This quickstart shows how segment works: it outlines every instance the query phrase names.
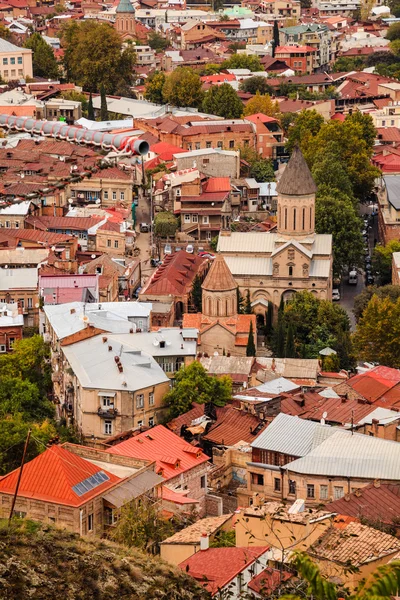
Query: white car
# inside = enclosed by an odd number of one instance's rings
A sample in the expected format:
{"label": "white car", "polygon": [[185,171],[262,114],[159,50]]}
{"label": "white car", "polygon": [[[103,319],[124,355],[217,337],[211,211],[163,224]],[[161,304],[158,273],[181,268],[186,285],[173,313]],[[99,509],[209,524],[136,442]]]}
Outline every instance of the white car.
{"label": "white car", "polygon": [[341,297],[340,295],[340,291],[337,289],[333,289],[332,294],[332,301],[340,301]]}
{"label": "white car", "polygon": [[166,244],[164,248],[164,255],[172,254],[172,248],[170,244]]}
{"label": "white car", "polygon": [[194,246],[191,244],[189,244],[186,248],[186,252],[192,254],[194,253]]}

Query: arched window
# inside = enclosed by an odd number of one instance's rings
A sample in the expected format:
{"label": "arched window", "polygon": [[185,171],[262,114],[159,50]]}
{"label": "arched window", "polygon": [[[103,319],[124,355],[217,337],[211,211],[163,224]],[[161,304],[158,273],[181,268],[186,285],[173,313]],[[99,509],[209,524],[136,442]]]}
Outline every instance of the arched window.
{"label": "arched window", "polygon": [[226,299],[226,316],[230,315],[229,314],[229,299]]}
{"label": "arched window", "polygon": [[296,228],[296,208],[294,208],[293,211],[293,229],[295,232]]}
{"label": "arched window", "polygon": [[312,227],[312,207],[310,207],[310,231]]}
{"label": "arched window", "polygon": [[285,220],[284,227],[286,231],[287,228],[287,209],[285,206]]}
{"label": "arched window", "polygon": [[305,230],[305,209],[306,211],[305,207],[303,207],[302,212],[302,230]]}
{"label": "arched window", "polygon": [[293,266],[289,266],[289,277],[293,276]]}
{"label": "arched window", "polygon": [[208,307],[208,314],[211,315],[212,313],[212,302],[211,297],[208,297],[207,301]]}

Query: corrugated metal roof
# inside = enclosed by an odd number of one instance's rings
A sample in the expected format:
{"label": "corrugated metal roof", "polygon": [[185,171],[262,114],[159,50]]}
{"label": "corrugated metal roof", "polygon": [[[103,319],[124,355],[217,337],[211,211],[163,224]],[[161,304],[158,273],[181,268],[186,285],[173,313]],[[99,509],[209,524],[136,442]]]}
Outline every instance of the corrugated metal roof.
{"label": "corrugated metal roof", "polygon": [[162,483],[164,479],[153,471],[147,470],[146,472],[140,473],[131,479],[108,492],[102,498],[117,508],[119,508],[128,502],[139,497]]}
{"label": "corrugated metal roof", "polygon": [[331,260],[312,260],[310,267],[310,277],[321,277],[326,278],[330,276],[331,266]]}
{"label": "corrugated metal roof", "polygon": [[[300,418],[280,413],[275,418],[265,431],[262,432],[251,445],[253,447],[282,453],[287,455],[303,457],[307,455],[316,444],[321,444],[327,437],[331,436],[335,433],[335,429],[329,426],[313,422],[300,419]],[[351,435],[345,431],[345,435]],[[300,461],[294,461],[291,465]]]}
{"label": "corrugated metal roof", "polygon": [[323,475],[329,477],[336,476],[400,481],[400,443],[359,434],[353,434],[349,432],[332,428],[332,435],[309,453],[285,466],[289,471],[310,475]]}
{"label": "corrugated metal roof", "polygon": [[225,261],[229,269],[234,276],[250,276],[254,275],[265,276],[272,276],[272,260],[269,258],[253,256],[243,257],[245,256],[235,256],[225,255]]}
{"label": "corrugated metal roof", "polygon": [[349,497],[339,499],[326,505],[326,510],[358,518],[365,517],[374,521],[381,521],[388,524],[393,524],[394,519],[400,514],[400,485],[392,484],[379,484],[381,485],[370,484],[364,488],[358,489],[356,493],[352,493]]}
{"label": "corrugated metal roof", "polygon": [[218,251],[224,253],[236,253],[245,252],[250,253],[253,258],[255,253],[260,254],[268,254],[273,252],[275,245],[276,234],[251,232],[233,232],[228,236],[219,236],[218,247]]}

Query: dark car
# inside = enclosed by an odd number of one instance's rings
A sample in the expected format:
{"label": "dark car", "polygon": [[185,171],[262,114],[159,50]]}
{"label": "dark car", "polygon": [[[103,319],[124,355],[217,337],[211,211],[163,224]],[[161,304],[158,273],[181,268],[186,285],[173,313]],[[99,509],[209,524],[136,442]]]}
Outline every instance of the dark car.
{"label": "dark car", "polygon": [[367,286],[375,284],[374,283],[374,278],[371,273],[367,273],[366,276],[366,284]]}
{"label": "dark car", "polygon": [[148,233],[150,230],[150,225],[146,223],[141,223],[140,226],[140,232],[143,233]]}

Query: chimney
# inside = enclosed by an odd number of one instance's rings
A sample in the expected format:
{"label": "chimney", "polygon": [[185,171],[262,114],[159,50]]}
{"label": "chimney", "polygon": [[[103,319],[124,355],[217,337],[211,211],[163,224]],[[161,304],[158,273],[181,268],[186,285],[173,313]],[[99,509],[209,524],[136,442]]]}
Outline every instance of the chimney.
{"label": "chimney", "polygon": [[205,551],[209,549],[209,535],[206,533],[202,533],[200,540],[200,549],[201,551]]}

